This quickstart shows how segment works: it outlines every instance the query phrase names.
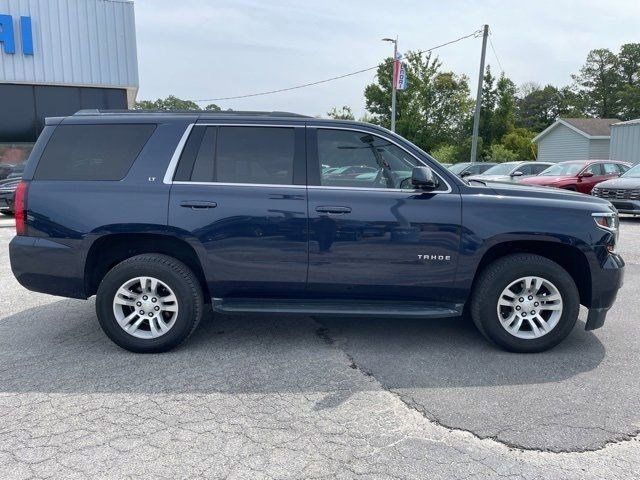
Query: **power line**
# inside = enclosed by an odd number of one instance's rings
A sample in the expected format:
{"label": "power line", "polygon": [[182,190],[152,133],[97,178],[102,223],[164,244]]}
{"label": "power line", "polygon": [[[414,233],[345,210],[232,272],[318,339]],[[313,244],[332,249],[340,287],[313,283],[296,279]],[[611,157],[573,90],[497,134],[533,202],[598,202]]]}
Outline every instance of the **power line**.
{"label": "power line", "polygon": [[493,36],[493,32],[491,31],[490,30],[489,42],[494,55],[501,71],[502,72],[504,72],[504,68],[503,68],[495,49],[491,38]]}
{"label": "power line", "polygon": [[[345,78],[376,69],[380,66],[375,64],[375,66],[364,68],[356,71],[333,77],[317,81],[274,90],[242,95],[194,100],[197,103],[239,99],[261,96],[284,92],[309,87]],[[415,52],[419,55],[421,55],[468,38],[477,36],[479,31],[475,31],[472,33],[435,46],[428,49]]]}

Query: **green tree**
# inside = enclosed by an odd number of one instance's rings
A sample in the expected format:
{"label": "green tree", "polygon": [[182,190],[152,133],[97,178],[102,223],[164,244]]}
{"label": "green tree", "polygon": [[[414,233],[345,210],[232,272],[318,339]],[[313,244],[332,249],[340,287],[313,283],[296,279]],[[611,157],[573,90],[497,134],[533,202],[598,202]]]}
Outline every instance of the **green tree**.
{"label": "green tree", "polygon": [[442,163],[457,163],[459,156],[459,151],[457,146],[451,145],[442,145],[430,152],[433,157],[437,160]]}
{"label": "green tree", "polygon": [[354,120],[355,118],[354,114],[349,106],[342,106],[340,109],[333,107],[330,112],[327,113],[328,116],[333,119],[344,120]]}
{"label": "green tree", "polygon": [[607,49],[596,49],[589,52],[586,62],[577,75],[572,75],[577,90],[584,98],[584,113],[588,115],[603,118],[611,118],[620,116],[620,97],[619,92],[622,79],[617,56]]}
{"label": "green tree", "polygon": [[[493,121],[497,98],[497,91],[495,87],[495,78],[492,74],[489,64],[486,68],[483,80],[483,88],[481,100],[480,118],[479,125],[479,137],[483,139],[483,143],[487,148],[490,147],[493,142]],[[481,149],[477,150],[481,153]]]}
{"label": "green tree", "polygon": [[628,120],[640,117],[640,43],[623,44],[618,55],[618,62],[620,75],[622,80],[619,93],[620,105],[620,118],[624,120]]}
{"label": "green tree", "polygon": [[519,160],[532,160],[536,158],[537,154],[537,146],[531,142],[536,135],[536,133],[530,130],[523,128],[514,128],[502,137],[501,145],[512,152],[514,152]]}
{"label": "green tree", "polygon": [[[397,92],[396,129],[398,133],[429,152],[440,145],[455,142],[462,138],[466,121],[471,116],[472,102],[469,95],[468,78],[449,72],[441,72],[441,63],[437,58],[409,51],[405,56],[409,84],[406,90]],[[389,57],[378,67],[376,81],[365,88],[366,107],[374,122],[386,127],[390,127],[391,105],[391,91],[392,61]]]}
{"label": "green tree", "polygon": [[514,161],[519,159],[518,154],[510,150],[504,146],[500,144],[493,144],[488,150],[487,160],[500,163],[510,161]]}
{"label": "green tree", "polygon": [[[190,100],[184,100],[172,95],[170,95],[163,99],[158,99],[154,101],[148,100],[143,100],[135,103],[134,109],[141,110],[175,111],[187,110],[193,110],[197,111],[201,109],[198,104]],[[214,104],[210,104],[205,107],[205,110],[210,111],[221,111],[220,107]]]}
{"label": "green tree", "polygon": [[493,114],[492,131],[492,139],[501,139],[505,134],[513,129],[515,124],[516,110],[516,89],[515,84],[502,73],[496,85],[496,106]]}

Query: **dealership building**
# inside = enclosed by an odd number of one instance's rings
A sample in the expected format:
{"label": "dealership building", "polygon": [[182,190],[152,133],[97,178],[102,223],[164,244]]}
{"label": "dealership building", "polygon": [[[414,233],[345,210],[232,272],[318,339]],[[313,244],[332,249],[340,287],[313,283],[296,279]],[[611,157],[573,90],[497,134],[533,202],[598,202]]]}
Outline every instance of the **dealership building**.
{"label": "dealership building", "polygon": [[139,86],[136,44],[134,5],[131,0],[0,0],[0,163],[15,164],[23,162],[43,127],[45,117],[70,115],[81,109],[124,109],[133,106]]}

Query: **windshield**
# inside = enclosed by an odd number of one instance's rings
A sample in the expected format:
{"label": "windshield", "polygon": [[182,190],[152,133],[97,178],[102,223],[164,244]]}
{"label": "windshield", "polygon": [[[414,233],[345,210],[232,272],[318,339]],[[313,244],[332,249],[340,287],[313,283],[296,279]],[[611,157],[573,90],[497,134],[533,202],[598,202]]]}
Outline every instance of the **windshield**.
{"label": "windshield", "polygon": [[507,175],[519,164],[513,163],[502,163],[504,164],[499,164],[492,167],[485,171],[483,175]]}
{"label": "windshield", "polygon": [[585,165],[584,163],[562,163],[551,166],[539,174],[542,176],[571,176],[576,174],[580,172]]}
{"label": "windshield", "polygon": [[635,166],[622,175],[623,177],[634,178],[640,178],[640,164]]}
{"label": "windshield", "polygon": [[449,167],[449,169],[452,173],[457,174],[461,173],[463,171],[468,167],[469,163],[459,163],[453,165]]}

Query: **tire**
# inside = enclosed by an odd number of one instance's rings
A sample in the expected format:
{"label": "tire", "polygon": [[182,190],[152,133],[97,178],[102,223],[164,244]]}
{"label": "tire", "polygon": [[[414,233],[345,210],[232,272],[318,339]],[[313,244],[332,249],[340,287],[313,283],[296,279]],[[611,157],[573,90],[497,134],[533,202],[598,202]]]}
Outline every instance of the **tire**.
{"label": "tire", "polygon": [[[96,302],[96,311],[100,325],[109,338],[120,347],[135,353],[157,353],[169,351],[184,342],[196,328],[203,315],[203,293],[197,278],[187,266],[173,257],[159,254],[143,254],[125,260],[114,267],[105,275],[98,288]],[[156,315],[151,320],[146,316]],[[123,296],[122,291],[130,292]],[[143,281],[146,288],[142,291]],[[132,320],[126,321],[132,315]]]}
{"label": "tire", "polygon": [[[556,263],[542,256],[531,254],[514,254],[496,260],[483,270],[474,287],[471,298],[471,317],[478,330],[490,341],[511,352],[530,353],[545,351],[557,345],[571,332],[578,318],[580,303],[578,290],[570,274]],[[536,277],[540,279],[531,284],[533,290],[536,285],[543,285],[537,293],[532,295],[533,299],[529,300],[528,292],[521,290],[528,281],[523,277]],[[498,301],[510,302],[509,295],[514,297],[510,306],[500,306]],[[512,332],[506,328],[517,329],[519,321],[521,326],[519,330]],[[511,318],[516,318],[507,328],[503,323],[509,324]],[[513,288],[503,297],[508,288]],[[532,318],[533,311],[538,314]],[[554,300],[559,295],[561,300]],[[514,311],[519,306],[519,312]]]}

